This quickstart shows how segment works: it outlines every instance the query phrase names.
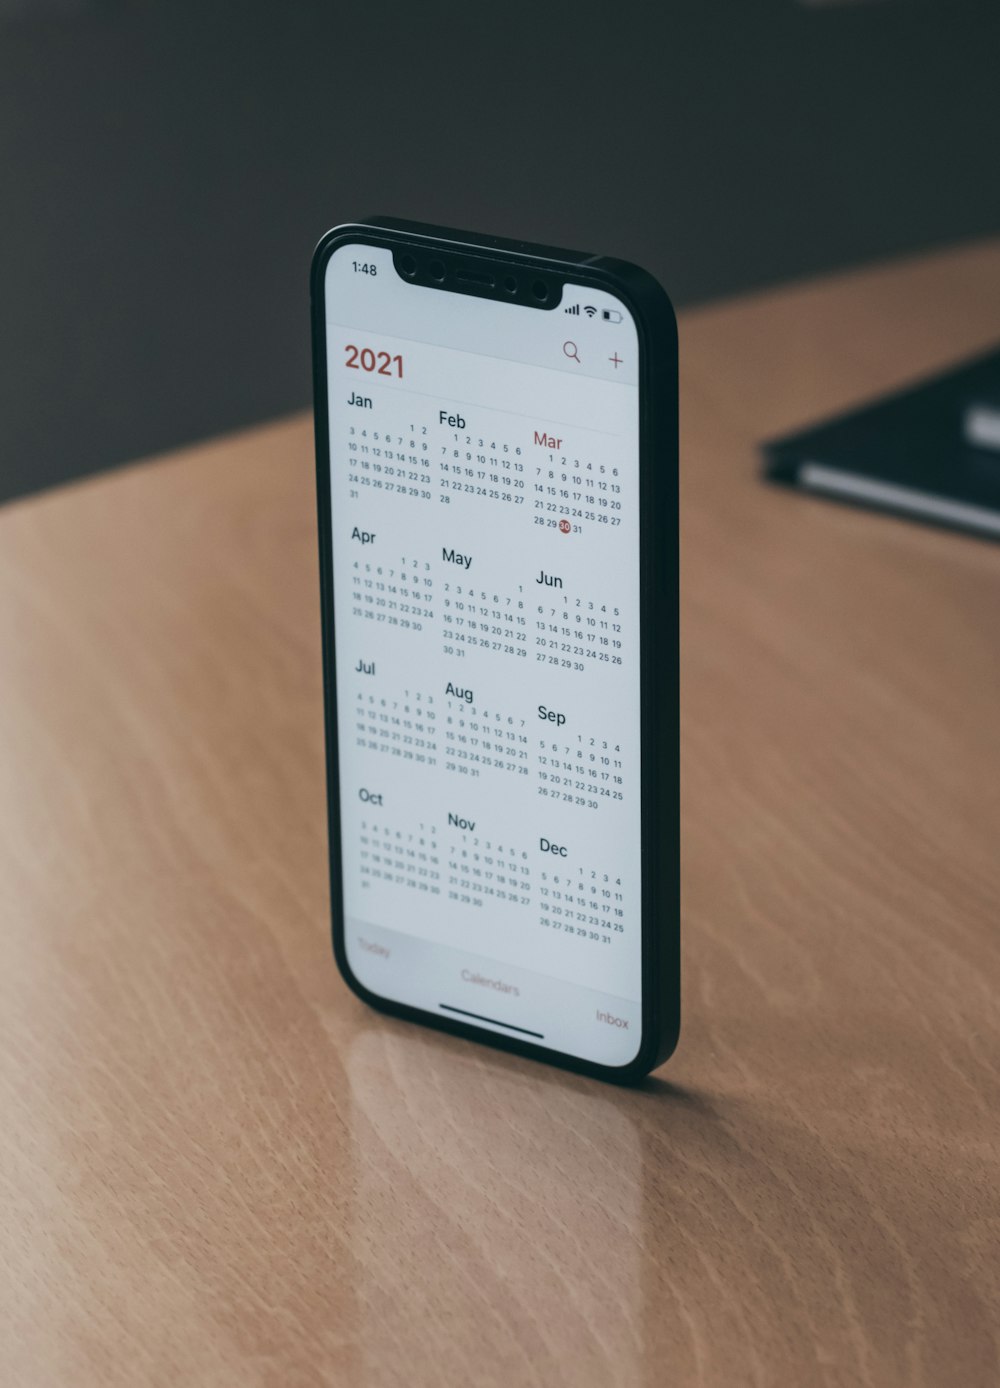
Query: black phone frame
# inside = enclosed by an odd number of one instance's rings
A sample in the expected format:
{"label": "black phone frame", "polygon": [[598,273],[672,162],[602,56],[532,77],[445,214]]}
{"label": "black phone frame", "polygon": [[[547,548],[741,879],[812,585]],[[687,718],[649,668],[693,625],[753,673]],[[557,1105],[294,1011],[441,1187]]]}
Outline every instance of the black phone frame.
{"label": "black phone frame", "polygon": [[[311,267],[314,402],[332,931],[335,960],[346,983],[359,998],[379,1011],[619,1085],[636,1083],[670,1056],[676,1045],[680,1022],[679,594],[678,491],[678,353],[676,319],[668,295],[651,275],[629,262],[378,216],[333,227],[317,244]],[[640,796],[642,1037],[636,1057],[624,1066],[603,1065],[389,999],[372,992],[352,974],[345,951],[335,657],[331,495],[327,387],[325,268],[332,253],[346,243],[388,248],[397,256],[405,247],[422,254],[434,250],[449,261],[497,271],[533,271],[561,290],[553,304],[534,304],[542,309],[557,307],[563,283],[590,285],[613,293],[626,303],[636,322],[640,347],[639,565],[640,569]],[[478,293],[473,286],[457,292]]]}

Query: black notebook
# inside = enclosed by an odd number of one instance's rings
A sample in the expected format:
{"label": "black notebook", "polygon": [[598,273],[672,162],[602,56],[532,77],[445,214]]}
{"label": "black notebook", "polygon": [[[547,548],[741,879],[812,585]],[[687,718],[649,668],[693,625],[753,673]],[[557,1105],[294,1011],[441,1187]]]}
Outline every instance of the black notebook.
{"label": "black notebook", "polygon": [[976,447],[968,442],[970,418],[981,418],[981,411],[1000,399],[1000,350],[808,430],[765,444],[765,474],[770,480],[834,499],[888,511],[923,521],[955,527],[1000,539],[1000,451],[989,445],[989,430],[983,431]]}

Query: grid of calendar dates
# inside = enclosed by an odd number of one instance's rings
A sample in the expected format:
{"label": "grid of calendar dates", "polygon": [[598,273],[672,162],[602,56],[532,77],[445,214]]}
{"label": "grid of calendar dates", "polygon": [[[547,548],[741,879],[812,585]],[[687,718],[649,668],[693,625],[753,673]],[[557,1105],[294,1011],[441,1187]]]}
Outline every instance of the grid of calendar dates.
{"label": "grid of calendar dates", "polygon": [[352,602],[351,613],[354,618],[384,624],[404,630],[421,631],[434,620],[433,587],[429,563],[402,555],[396,562],[386,564],[357,560],[352,565]]}
{"label": "grid of calendar dates", "polygon": [[443,653],[463,660],[470,653],[490,653],[503,657],[526,659],[529,652],[529,618],[524,593],[497,593],[466,583],[445,580],[443,587],[442,605]]}
{"label": "grid of calendar dates", "polygon": [[497,905],[530,907],[532,900],[532,872],[529,846],[478,837],[469,833],[458,833],[448,849],[448,894],[453,900],[474,908]]}
{"label": "grid of calendar dates", "polygon": [[611,947],[637,930],[639,792],[636,466],[613,438],[552,420],[529,418],[376,383],[330,405],[342,795],[376,817],[344,845],[361,855],[360,914],[388,925],[408,921],[408,903],[434,896],[437,913],[426,930],[452,928],[448,939],[479,951],[553,961],[558,953]]}
{"label": "grid of calendar dates", "polygon": [[596,868],[536,869],[534,845],[527,839],[504,841],[477,835],[452,824],[443,851],[438,829],[421,821],[411,827],[382,817],[375,819],[361,818],[354,846],[364,891],[386,886],[445,899],[475,913],[497,911],[509,915],[525,909],[541,927],[568,940],[608,944],[625,930],[625,894],[621,877]]}
{"label": "grid of calendar dates", "polygon": [[393,884],[417,892],[426,892],[437,897],[441,892],[441,876],[436,829],[421,822],[413,828],[405,828],[387,821],[361,818],[355,846],[363,888],[368,889],[377,883]]}
{"label": "grid of calendar dates", "polygon": [[[530,512],[533,524],[569,536],[620,527],[629,516],[628,468],[594,444],[590,456],[574,456],[551,449],[564,441],[544,429],[519,429],[514,437],[505,441],[496,431],[468,431],[463,416],[440,411],[438,420],[405,419],[405,411],[398,413],[396,428],[381,428],[374,424],[349,422],[343,442],[347,457],[350,495],[356,499],[374,498],[416,508],[417,513],[435,504],[472,506],[479,514],[495,514],[497,509]],[[374,409],[370,397],[363,397],[362,409]]]}
{"label": "grid of calendar dates", "polygon": [[532,773],[532,759],[523,719],[484,708],[480,710],[464,697],[472,691],[449,681],[446,686],[445,715],[443,720],[445,768],[449,772],[475,779],[495,773],[527,778]]}
{"label": "grid of calendar dates", "polygon": [[433,696],[404,690],[395,695],[386,695],[359,688],[355,702],[355,745],[366,750],[429,766],[437,765],[437,750],[436,713]]}
{"label": "grid of calendar dates", "polygon": [[540,921],[543,926],[570,939],[607,940],[611,935],[625,933],[625,900],[621,878],[597,869],[582,867],[573,872],[543,872],[540,883]]}
{"label": "grid of calendar dates", "polygon": [[582,941],[606,945],[625,933],[625,892],[621,876],[586,866],[556,870],[535,867],[535,846],[526,840],[505,842],[459,831],[449,845],[447,855],[447,898],[472,912],[508,913],[524,907],[538,925],[569,943]]}
{"label": "grid of calendar dates", "polygon": [[597,456],[587,460],[550,451],[546,457],[534,461],[533,498],[535,524],[559,528],[568,520],[572,531],[580,533],[587,527],[620,527],[623,517],[623,469],[616,462]]}
{"label": "grid of calendar dates", "polygon": [[620,805],[626,800],[626,781],[621,742],[599,732],[561,732],[566,715],[543,704],[530,707],[521,702],[515,712],[475,702],[475,689],[457,680],[446,680],[443,693],[408,688],[383,694],[374,687],[376,663],[359,661],[353,674],[362,678],[355,691],[355,745],[366,751],[429,767],[441,766],[450,778],[494,786],[514,780],[544,799],[594,812],[606,805]]}

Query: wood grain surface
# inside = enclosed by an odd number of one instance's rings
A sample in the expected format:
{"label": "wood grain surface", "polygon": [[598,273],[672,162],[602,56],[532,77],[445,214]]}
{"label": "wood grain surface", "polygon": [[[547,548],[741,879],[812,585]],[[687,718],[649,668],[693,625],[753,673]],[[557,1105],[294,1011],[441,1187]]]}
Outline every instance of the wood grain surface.
{"label": "wood grain surface", "polygon": [[685,315],[682,324],[683,741],[685,1026],[676,1059],[643,1089],[625,1093],[370,1014],[337,979],[328,943],[318,608],[310,425],[304,417],[261,428],[9,507],[0,516],[0,1382],[20,1388],[371,1385],[892,1385],[975,1388],[1000,1382],[1000,861],[1000,547],[762,487],[754,444],[1000,339],[1000,245],[993,242],[781,290]]}

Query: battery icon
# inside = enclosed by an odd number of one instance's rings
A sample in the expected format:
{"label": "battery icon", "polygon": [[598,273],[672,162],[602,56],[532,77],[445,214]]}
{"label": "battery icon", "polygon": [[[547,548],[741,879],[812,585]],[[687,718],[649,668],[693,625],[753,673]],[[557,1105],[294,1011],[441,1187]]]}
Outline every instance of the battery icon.
{"label": "battery icon", "polygon": [[614,323],[621,323],[623,316],[620,311],[612,309],[602,309],[601,314],[603,320]]}

